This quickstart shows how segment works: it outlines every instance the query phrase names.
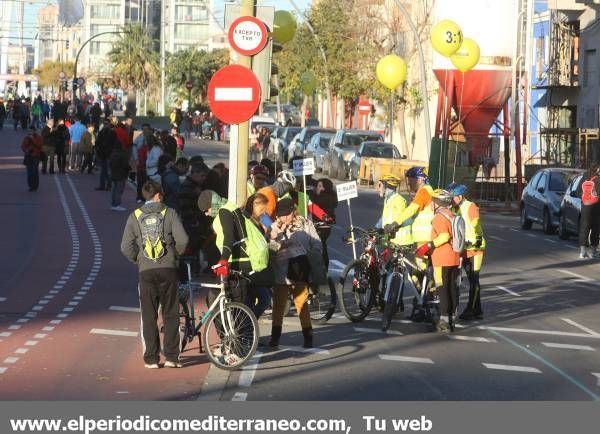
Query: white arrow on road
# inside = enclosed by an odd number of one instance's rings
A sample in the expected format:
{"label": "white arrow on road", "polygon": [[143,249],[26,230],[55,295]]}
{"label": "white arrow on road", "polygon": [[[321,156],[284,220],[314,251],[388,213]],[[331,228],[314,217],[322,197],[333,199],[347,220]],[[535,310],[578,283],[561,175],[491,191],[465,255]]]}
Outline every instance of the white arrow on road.
{"label": "white arrow on road", "polygon": [[250,87],[225,88],[221,87],[217,87],[215,90],[215,101],[238,101],[249,102],[253,101],[253,89]]}

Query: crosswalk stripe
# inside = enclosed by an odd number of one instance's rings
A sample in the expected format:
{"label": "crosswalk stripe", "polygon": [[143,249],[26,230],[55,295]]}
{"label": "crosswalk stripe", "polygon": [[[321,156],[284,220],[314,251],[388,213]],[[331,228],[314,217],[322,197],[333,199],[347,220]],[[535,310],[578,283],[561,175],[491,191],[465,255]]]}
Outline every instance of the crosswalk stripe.
{"label": "crosswalk stripe", "polygon": [[568,349],[576,350],[591,351],[596,351],[593,347],[585,345],[576,345],[570,344],[554,343],[542,342],[542,345],[549,348]]}
{"label": "crosswalk stripe", "polygon": [[120,330],[98,329],[97,329],[95,328],[91,330],[90,329],[90,334],[100,334],[107,335],[118,336],[137,337],[139,332],[135,332]]}
{"label": "crosswalk stripe", "polygon": [[137,313],[141,312],[140,308],[139,307],[135,307],[115,306],[111,306],[110,305],[109,310],[113,311],[132,312],[137,312]]}
{"label": "crosswalk stripe", "polygon": [[515,371],[519,372],[542,373],[538,368],[522,366],[510,365],[494,364],[488,363],[482,363],[485,367],[489,369],[500,370]]}
{"label": "crosswalk stripe", "polygon": [[433,360],[426,358],[414,357],[404,356],[390,355],[386,355],[380,354],[379,357],[381,360],[392,361],[408,362],[415,363],[434,364]]}
{"label": "crosswalk stripe", "polygon": [[469,341],[474,342],[478,342],[493,343],[498,342],[494,339],[490,338],[479,337],[475,337],[458,335],[448,335],[448,338],[452,340]]}

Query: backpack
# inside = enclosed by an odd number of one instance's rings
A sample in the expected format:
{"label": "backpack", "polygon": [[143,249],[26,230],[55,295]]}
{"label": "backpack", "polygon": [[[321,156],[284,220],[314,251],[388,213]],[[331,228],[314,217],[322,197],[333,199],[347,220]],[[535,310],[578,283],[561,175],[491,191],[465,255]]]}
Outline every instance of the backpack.
{"label": "backpack", "polygon": [[581,199],[583,205],[593,205],[597,203],[600,199],[596,191],[595,186],[595,181],[596,177],[595,176],[587,180],[582,183],[582,194]]}
{"label": "backpack", "polygon": [[464,219],[461,215],[455,215],[451,218],[443,212],[438,212],[443,215],[451,224],[452,232],[452,248],[455,253],[460,253],[464,250],[465,240],[466,225]]}
{"label": "backpack", "polygon": [[159,212],[155,212],[145,213],[140,209],[135,210],[134,214],[138,222],[141,231],[143,248],[142,249],[144,257],[155,262],[156,262],[166,254],[166,244],[164,238],[164,221],[167,210],[166,206],[164,209]]}

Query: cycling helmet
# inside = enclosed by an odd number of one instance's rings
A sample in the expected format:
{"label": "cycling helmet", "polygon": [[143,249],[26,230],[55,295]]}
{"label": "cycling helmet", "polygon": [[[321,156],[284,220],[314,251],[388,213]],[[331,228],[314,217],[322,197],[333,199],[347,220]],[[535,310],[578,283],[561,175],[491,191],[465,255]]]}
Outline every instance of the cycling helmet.
{"label": "cycling helmet", "polygon": [[451,204],[453,196],[453,194],[443,189],[437,189],[432,192],[432,197],[435,203],[436,203],[443,206],[447,206]]}
{"label": "cycling helmet", "polygon": [[464,195],[467,191],[467,187],[464,185],[453,182],[446,187],[446,190],[452,194],[454,196],[460,196]]}
{"label": "cycling helmet", "polygon": [[297,185],[296,184],[296,178],[291,171],[285,170],[280,173],[278,177],[278,180],[290,184],[293,186]]}
{"label": "cycling helmet", "polygon": [[406,171],[405,176],[411,178],[422,178],[426,179],[428,177],[427,172],[425,167],[420,166],[416,166],[411,168]]}
{"label": "cycling helmet", "polygon": [[396,188],[400,185],[401,181],[398,177],[392,174],[387,174],[380,178],[380,182],[387,185],[388,186],[395,189]]}
{"label": "cycling helmet", "polygon": [[258,164],[251,168],[250,173],[252,175],[263,175],[268,177],[270,172],[269,173],[269,169],[266,166]]}

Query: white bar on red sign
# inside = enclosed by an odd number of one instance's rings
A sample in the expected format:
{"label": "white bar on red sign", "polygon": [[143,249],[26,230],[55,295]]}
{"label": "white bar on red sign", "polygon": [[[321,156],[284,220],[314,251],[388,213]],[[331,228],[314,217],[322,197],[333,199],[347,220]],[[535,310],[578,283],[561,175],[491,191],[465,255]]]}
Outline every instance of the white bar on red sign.
{"label": "white bar on red sign", "polygon": [[359,105],[358,109],[362,111],[364,110],[365,111],[370,111],[371,109],[372,108],[368,105]]}
{"label": "white bar on red sign", "polygon": [[221,88],[217,87],[215,90],[215,101],[238,101],[251,102],[253,99],[253,89],[249,87],[237,88]]}

